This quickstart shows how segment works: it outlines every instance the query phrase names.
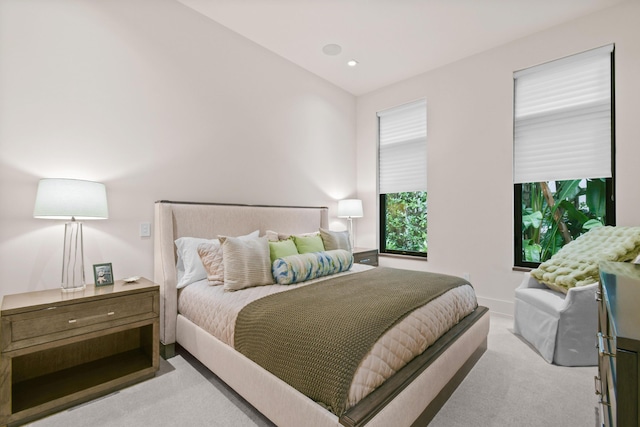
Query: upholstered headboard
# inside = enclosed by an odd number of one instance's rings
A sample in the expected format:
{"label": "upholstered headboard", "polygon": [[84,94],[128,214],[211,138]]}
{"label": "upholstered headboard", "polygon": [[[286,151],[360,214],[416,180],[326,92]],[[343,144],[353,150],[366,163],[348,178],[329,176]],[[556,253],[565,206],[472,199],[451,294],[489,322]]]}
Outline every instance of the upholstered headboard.
{"label": "upholstered headboard", "polygon": [[176,337],[177,299],[176,251],[174,241],[181,237],[197,237],[213,239],[219,235],[238,236],[260,229],[260,235],[264,235],[267,229],[285,233],[303,233],[317,230],[321,227],[328,228],[328,207],[304,207],[249,205],[160,201],[155,203],[154,280],[160,287],[160,341],[166,346],[174,345]]}

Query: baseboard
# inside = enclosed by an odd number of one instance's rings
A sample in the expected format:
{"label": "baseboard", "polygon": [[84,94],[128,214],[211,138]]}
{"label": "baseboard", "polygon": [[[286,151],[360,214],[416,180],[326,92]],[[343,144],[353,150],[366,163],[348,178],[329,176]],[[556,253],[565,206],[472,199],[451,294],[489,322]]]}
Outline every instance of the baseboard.
{"label": "baseboard", "polygon": [[486,306],[490,310],[491,314],[499,315],[504,317],[513,318],[514,308],[514,302],[512,301],[502,300],[477,296],[478,304],[482,306]]}

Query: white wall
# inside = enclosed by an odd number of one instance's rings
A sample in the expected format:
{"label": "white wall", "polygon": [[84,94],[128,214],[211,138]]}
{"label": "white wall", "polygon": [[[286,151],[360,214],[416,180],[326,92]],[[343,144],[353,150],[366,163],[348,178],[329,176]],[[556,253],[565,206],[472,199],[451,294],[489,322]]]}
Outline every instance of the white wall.
{"label": "white wall", "polygon": [[139,238],[139,223],[153,221],[153,202],[160,199],[273,204],[322,205],[335,209],[335,200],[355,195],[355,97],[345,92],[172,0],[1,0],[0,9],[0,295],[59,287],[64,226],[60,222],[32,219],[37,181],[44,177],[65,177],[100,181],[107,185],[110,219],[85,223],[85,267],[89,282],[93,282],[91,264],[112,262],[116,278],[132,275],[153,276],[152,238]]}
{"label": "white wall", "polygon": [[610,43],[615,43],[617,216],[617,225],[640,225],[640,199],[637,188],[640,177],[640,133],[638,125],[640,114],[640,2],[630,1],[623,4],[519,40],[359,97],[357,102],[358,194],[364,201],[365,217],[357,220],[358,246],[377,246],[377,219],[373,212],[377,212],[376,179],[376,112],[420,98],[427,99],[428,155],[428,223],[429,261],[410,261],[383,257],[380,264],[460,275],[468,272],[482,303],[499,312],[512,315],[513,293],[524,274],[512,271],[513,251],[512,117],[513,87],[512,73],[517,70]]}

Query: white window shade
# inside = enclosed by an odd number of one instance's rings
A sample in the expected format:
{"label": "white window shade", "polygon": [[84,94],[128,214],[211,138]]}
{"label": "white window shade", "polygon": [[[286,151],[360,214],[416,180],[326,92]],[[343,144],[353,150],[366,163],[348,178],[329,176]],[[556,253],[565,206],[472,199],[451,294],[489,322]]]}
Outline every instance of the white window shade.
{"label": "white window shade", "polygon": [[610,45],[515,73],[514,140],[514,183],[521,183],[590,178],[607,178],[612,176],[611,165],[611,54],[614,45]]}
{"label": "white window shade", "polygon": [[379,190],[381,194],[418,191],[427,191],[427,172],[426,168],[427,160],[426,133],[426,102],[422,100],[378,113],[379,119]]}

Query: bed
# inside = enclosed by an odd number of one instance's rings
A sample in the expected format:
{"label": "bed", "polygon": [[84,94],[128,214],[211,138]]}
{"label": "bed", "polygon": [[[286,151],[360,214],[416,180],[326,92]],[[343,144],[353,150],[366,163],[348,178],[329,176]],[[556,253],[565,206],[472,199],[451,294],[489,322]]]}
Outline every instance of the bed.
{"label": "bed", "polygon": [[[488,310],[475,303],[464,317],[453,321],[453,326],[419,354],[372,391],[350,403],[337,415],[287,383],[232,347],[233,337],[217,334],[190,312],[187,306],[188,294],[195,301],[202,300],[201,293],[216,288],[200,281],[178,290],[178,273],[175,240],[186,237],[213,239],[221,236],[242,236],[257,231],[263,236],[269,229],[293,234],[328,229],[328,209],[324,207],[292,207],[160,201],[155,203],[154,279],[160,286],[161,293],[160,336],[163,355],[167,358],[175,354],[175,344],[180,345],[195,357],[275,424],[282,427],[315,426],[420,426],[428,423],[481,356],[486,349],[489,320]],[[396,273],[380,269],[355,265],[346,271],[328,278],[335,283],[342,281],[352,283],[359,277]],[[247,296],[264,290],[251,288],[227,293]],[[465,293],[470,286],[457,286],[456,292]],[[256,296],[249,299],[261,302],[269,299]],[[303,282],[299,288],[313,287]],[[287,290],[281,294],[293,294]],[[266,289],[273,285],[259,287]]]}

